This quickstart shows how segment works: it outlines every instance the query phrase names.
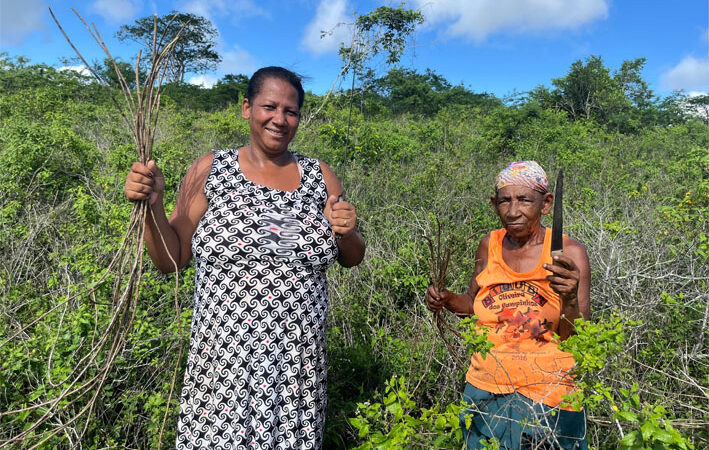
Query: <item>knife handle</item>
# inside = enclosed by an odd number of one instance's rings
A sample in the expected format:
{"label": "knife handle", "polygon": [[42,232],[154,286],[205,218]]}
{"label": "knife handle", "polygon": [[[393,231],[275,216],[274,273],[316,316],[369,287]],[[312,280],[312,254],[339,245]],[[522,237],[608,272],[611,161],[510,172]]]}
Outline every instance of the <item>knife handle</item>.
{"label": "knife handle", "polygon": [[[551,257],[554,258],[555,256],[559,256],[563,255],[563,250],[555,250],[551,251]],[[558,261],[554,260],[553,259],[553,264],[556,265],[566,268],[566,265]]]}
{"label": "knife handle", "polygon": [[[343,191],[338,197],[336,201],[336,203],[338,203],[345,200],[344,193]],[[342,235],[339,233],[335,233],[335,239],[338,240],[342,238]]]}

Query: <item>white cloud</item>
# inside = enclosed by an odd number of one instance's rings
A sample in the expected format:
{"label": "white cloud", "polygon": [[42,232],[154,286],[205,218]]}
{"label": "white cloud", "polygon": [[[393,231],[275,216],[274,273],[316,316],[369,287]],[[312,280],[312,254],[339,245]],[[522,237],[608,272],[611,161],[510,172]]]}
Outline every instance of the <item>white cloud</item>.
{"label": "white cloud", "polygon": [[249,76],[259,68],[254,57],[247,51],[236,45],[232,45],[231,49],[226,49],[219,52],[222,56],[222,61],[218,68],[218,72],[224,74],[243,74]]}
{"label": "white cloud", "polygon": [[577,28],[593,21],[607,17],[609,0],[577,0],[573,1],[561,0],[413,0],[426,16],[426,20],[429,25],[443,24],[448,27],[445,34],[481,42],[491,35],[502,32],[515,34],[536,33],[549,30],[561,30]]}
{"label": "white cloud", "polygon": [[695,97],[709,95],[706,91],[690,91],[686,93],[686,96],[690,98]]}
{"label": "white cloud", "polygon": [[693,56],[688,56],[683,59],[674,67],[662,75],[662,84],[669,89],[674,90],[705,91],[709,90],[709,58],[701,59],[694,58]]}
{"label": "white cloud", "polygon": [[[317,55],[326,53],[338,50],[341,42],[349,42],[351,38],[351,27],[352,17],[347,14],[347,4],[346,0],[321,0],[314,18],[306,27],[304,36],[301,43],[308,50]],[[324,37],[320,38],[323,32],[327,33]]]}
{"label": "white cloud", "polygon": [[206,88],[210,88],[214,86],[218,81],[216,77],[211,75],[205,74],[196,75],[189,78],[188,83]]}
{"label": "white cloud", "polygon": [[121,23],[130,21],[135,18],[142,8],[142,2],[138,0],[94,0],[89,6],[89,10],[101,16],[109,22],[116,23]]}
{"label": "white cloud", "polygon": [[247,51],[241,48],[237,45],[233,45],[230,49],[224,49],[223,42],[218,44],[219,49],[218,52],[222,57],[222,61],[218,66],[215,74],[195,74],[188,78],[187,83],[207,88],[212,88],[220,78],[228,74],[243,74],[250,77],[259,67],[254,57]]}
{"label": "white cloud", "polygon": [[76,65],[72,66],[64,66],[59,68],[58,70],[61,71],[71,71],[76,72],[84,76],[92,76],[92,75],[88,68],[84,65]]}
{"label": "white cloud", "polygon": [[177,3],[177,10],[202,16],[214,22],[214,17],[228,17],[235,21],[249,17],[260,16],[264,16],[268,17],[268,13],[264,9],[260,7],[252,0],[184,0]]}
{"label": "white cloud", "polygon": [[43,16],[47,11],[47,6],[45,2],[40,0],[6,1],[2,0],[0,3],[0,46],[21,44],[26,36],[33,32],[44,28]]}

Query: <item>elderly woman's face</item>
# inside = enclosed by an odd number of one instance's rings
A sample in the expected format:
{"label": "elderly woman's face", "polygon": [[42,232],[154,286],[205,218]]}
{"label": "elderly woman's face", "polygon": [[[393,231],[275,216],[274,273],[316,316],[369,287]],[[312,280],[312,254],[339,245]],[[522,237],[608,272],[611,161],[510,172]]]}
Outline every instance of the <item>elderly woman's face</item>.
{"label": "elderly woman's face", "polygon": [[524,238],[529,236],[541,226],[541,216],[550,212],[553,202],[553,196],[550,194],[543,194],[528,187],[522,186],[506,186],[499,189],[496,195],[491,198],[494,207],[500,219],[503,226],[512,237]]}

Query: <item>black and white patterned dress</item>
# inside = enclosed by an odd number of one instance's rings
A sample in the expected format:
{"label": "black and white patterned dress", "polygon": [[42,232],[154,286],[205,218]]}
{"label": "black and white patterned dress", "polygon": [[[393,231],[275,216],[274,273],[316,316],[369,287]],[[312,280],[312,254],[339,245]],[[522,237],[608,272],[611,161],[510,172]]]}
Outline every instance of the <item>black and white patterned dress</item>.
{"label": "black and white patterned dress", "polygon": [[327,192],[319,161],[294,153],[301,174],[300,187],[294,191],[282,191],[257,185],[243,176],[238,163],[238,150],[215,151],[213,165],[204,187],[209,205],[193,236],[192,248],[196,261],[195,299],[190,348],[182,393],[176,446],[180,449],[316,449],[321,447],[326,404],[325,324],[328,300],[325,271],[337,258],[337,246],[332,230],[323,213]]}

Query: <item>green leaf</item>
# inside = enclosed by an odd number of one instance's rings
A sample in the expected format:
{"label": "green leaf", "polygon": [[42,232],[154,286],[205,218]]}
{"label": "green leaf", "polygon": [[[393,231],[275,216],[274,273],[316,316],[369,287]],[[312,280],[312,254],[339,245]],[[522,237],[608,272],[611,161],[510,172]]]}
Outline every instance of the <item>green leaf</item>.
{"label": "green leaf", "polygon": [[629,422],[637,422],[638,419],[637,414],[634,413],[629,411],[620,411],[616,414],[619,419]]}
{"label": "green leaf", "polygon": [[634,447],[637,441],[638,435],[637,431],[633,431],[633,432],[626,434],[619,442],[620,445],[627,447]]}
{"label": "green leaf", "polygon": [[392,403],[386,407],[386,410],[394,416],[395,420],[400,420],[403,416],[403,409],[402,409],[400,404],[398,403]]}
{"label": "green leaf", "polygon": [[446,418],[440,414],[435,421],[435,428],[437,431],[441,431],[445,429],[446,425]]}
{"label": "green leaf", "polygon": [[641,425],[640,430],[642,434],[642,439],[645,441],[649,441],[652,436],[659,430],[657,426],[654,424],[650,422],[646,422]]}
{"label": "green leaf", "polygon": [[665,430],[659,429],[654,433],[653,437],[655,438],[655,439],[665,443],[674,443],[677,441],[677,437],[671,433]]}

